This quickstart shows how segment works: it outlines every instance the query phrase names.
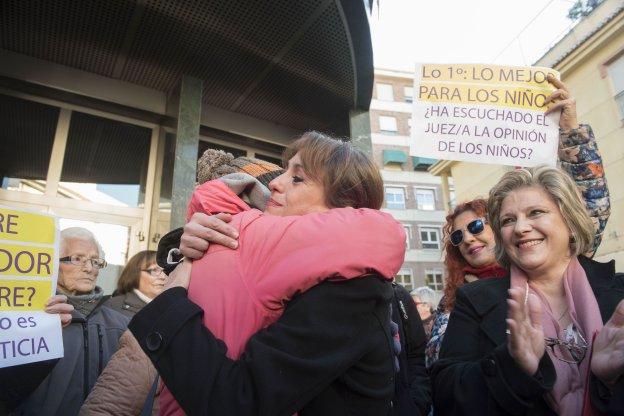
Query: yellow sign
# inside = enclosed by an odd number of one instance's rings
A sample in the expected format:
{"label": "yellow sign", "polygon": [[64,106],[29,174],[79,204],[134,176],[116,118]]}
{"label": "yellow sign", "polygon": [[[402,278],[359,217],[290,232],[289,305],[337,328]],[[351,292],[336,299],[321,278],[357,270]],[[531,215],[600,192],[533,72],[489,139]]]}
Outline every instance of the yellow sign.
{"label": "yellow sign", "polygon": [[23,242],[33,243],[54,244],[56,230],[54,218],[50,216],[37,214],[0,207],[0,240],[18,241]]}
{"label": "yellow sign", "polygon": [[55,293],[58,273],[58,257],[59,237],[56,217],[47,214],[43,214],[0,206],[0,311],[43,311],[45,307],[45,301]]}
{"label": "yellow sign", "polygon": [[45,313],[45,304],[49,297],[55,293],[58,275],[59,238],[58,221],[54,216],[0,206],[0,341],[7,348],[0,348],[0,368],[13,366],[63,357],[62,330],[59,315]]}
{"label": "yellow sign", "polygon": [[549,89],[545,88],[511,88],[458,84],[436,83],[424,83],[419,86],[418,94],[421,101],[475,105],[490,105],[495,107],[528,109],[539,110],[544,108],[544,101],[554,90],[554,88]]}
{"label": "yellow sign", "polygon": [[0,311],[18,310],[23,311],[42,311],[45,307],[45,303],[52,293],[52,282],[49,280],[45,281],[23,280],[0,280]]}
{"label": "yellow sign", "polygon": [[35,247],[29,246],[0,244],[0,276],[4,275],[13,276],[31,276],[50,277],[54,272],[54,248]]}

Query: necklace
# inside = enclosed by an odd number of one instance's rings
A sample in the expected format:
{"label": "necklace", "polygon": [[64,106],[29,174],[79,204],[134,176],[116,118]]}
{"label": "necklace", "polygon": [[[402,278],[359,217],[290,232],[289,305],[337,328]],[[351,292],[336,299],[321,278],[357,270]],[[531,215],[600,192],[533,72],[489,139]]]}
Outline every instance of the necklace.
{"label": "necklace", "polygon": [[570,306],[566,306],[565,310],[563,312],[559,318],[558,317],[557,322],[560,322],[561,320],[568,311],[569,307]]}

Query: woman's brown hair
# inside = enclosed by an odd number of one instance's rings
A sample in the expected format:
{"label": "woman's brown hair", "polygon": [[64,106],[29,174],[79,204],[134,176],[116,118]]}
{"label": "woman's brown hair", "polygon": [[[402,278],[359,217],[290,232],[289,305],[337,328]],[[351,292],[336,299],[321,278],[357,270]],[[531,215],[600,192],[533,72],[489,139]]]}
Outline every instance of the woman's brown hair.
{"label": "woman's brown hair", "polygon": [[314,131],[305,133],[285,150],[283,156],[284,167],[292,157],[299,153],[305,173],[313,180],[323,185],[326,198],[326,206],[333,208],[346,207],[380,209],[384,199],[383,182],[379,170],[368,156],[350,142],[335,139]]}
{"label": "woman's brown hair", "polygon": [[443,228],[445,251],[445,265],[447,269],[447,277],[444,291],[446,311],[450,311],[453,307],[457,289],[464,284],[464,268],[469,265],[460,252],[458,247],[452,245],[450,241],[450,235],[453,230],[453,226],[455,218],[466,211],[473,211],[478,217],[487,218],[487,201],[483,199],[478,198],[458,205],[446,218],[446,223]]}
{"label": "woman's brown hair", "polygon": [[124,294],[130,292],[134,287],[138,289],[141,271],[146,269],[151,264],[156,263],[156,252],[151,250],[146,250],[139,252],[129,259],[121,273],[117,283],[116,294]]}

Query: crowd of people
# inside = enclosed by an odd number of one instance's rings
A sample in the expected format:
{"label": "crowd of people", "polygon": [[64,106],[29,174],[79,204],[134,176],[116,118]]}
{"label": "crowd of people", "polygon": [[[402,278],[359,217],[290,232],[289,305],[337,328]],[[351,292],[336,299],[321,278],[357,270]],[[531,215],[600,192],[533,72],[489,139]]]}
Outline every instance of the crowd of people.
{"label": "crowd of people", "polygon": [[95,236],[82,227],[62,230],[57,295],[48,300],[46,312],[59,314],[63,327],[64,358],[0,369],[0,413],[23,415],[451,415],[624,415],[624,275],[616,273],[614,263],[592,261],[610,214],[609,194],[599,152],[590,126],[577,124],[574,102],[564,84],[550,78],[557,90],[548,100],[560,115],[559,166],[509,170],[490,191],[488,198],[462,202],[447,216],[444,230],[447,277],[443,297],[438,304],[435,291],[423,286],[410,292],[392,281],[404,259],[405,237],[402,225],[381,210],[384,186],[379,172],[368,156],[351,144],[314,132],[305,133],[283,153],[284,168],[265,162],[208,150],[198,162],[198,184],[189,203],[186,226],[163,236],[156,251],[141,251],[127,262],[112,296],[105,296],[96,281],[107,261]]}

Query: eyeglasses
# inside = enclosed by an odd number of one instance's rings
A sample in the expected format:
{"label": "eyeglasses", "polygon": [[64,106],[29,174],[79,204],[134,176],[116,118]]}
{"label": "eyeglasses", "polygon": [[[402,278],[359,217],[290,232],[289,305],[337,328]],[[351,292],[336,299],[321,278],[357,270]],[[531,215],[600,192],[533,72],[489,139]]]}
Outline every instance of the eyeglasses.
{"label": "eyeglasses", "polygon": [[545,338],[545,345],[550,348],[554,357],[559,360],[568,363],[577,364],[583,361],[587,351],[588,345],[585,339],[573,324],[570,324],[565,331],[565,340],[561,340],[557,338]]}
{"label": "eyeglasses", "polygon": [[159,277],[162,273],[163,275],[163,269],[159,267],[151,267],[153,268],[146,269],[142,269],[142,271],[144,271],[148,273],[153,277]]}
{"label": "eyeglasses", "polygon": [[[482,219],[476,219],[467,224],[466,229],[471,235],[477,235],[481,233],[485,229],[486,220]],[[464,231],[461,229],[453,231],[450,235],[450,241],[453,246],[459,246],[463,242],[464,238]]]}
{"label": "eyeglasses", "polygon": [[98,258],[89,258],[83,255],[72,255],[60,258],[59,261],[65,263],[70,263],[77,266],[85,266],[89,261],[94,269],[101,269],[106,267],[107,263],[104,259]]}

